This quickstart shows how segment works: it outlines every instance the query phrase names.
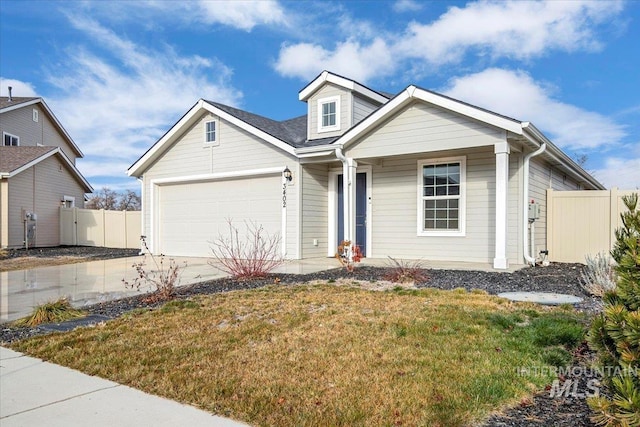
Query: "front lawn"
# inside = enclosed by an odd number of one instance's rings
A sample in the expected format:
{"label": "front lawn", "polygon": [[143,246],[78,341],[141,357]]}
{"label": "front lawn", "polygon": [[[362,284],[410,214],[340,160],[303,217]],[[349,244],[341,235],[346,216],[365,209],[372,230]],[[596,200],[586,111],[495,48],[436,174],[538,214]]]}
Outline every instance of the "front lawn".
{"label": "front lawn", "polygon": [[275,286],[248,291],[239,291],[170,302],[160,310],[136,312],[99,326],[17,342],[12,348],[41,358],[255,425],[330,426],[413,425],[446,426],[465,425],[524,397],[552,381],[551,371],[542,367],[569,361],[565,348],[578,344],[583,338],[586,319],[571,311],[513,304],[481,292],[425,290],[399,290],[380,292],[325,284],[309,286]]}

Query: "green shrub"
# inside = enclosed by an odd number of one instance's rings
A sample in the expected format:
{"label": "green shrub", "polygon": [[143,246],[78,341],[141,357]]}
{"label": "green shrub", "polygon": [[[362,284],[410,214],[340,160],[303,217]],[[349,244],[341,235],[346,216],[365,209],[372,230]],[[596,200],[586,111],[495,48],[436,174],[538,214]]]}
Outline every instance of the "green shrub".
{"label": "green shrub", "polygon": [[589,404],[598,414],[593,420],[600,425],[640,425],[640,380],[637,374],[640,370],[640,214],[638,207],[638,194],[622,198],[628,211],[621,215],[623,226],[616,230],[616,242],[611,254],[616,262],[617,285],[615,289],[605,292],[603,299],[605,305],[603,313],[594,320],[589,336],[590,345],[598,352],[599,362],[603,366],[604,382],[610,392],[611,398],[601,396],[590,399]]}

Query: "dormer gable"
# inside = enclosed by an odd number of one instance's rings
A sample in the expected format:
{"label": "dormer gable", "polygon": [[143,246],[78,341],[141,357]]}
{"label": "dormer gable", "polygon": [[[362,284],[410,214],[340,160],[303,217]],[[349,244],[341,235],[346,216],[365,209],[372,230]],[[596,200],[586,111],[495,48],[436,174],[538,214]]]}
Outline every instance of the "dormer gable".
{"label": "dormer gable", "polygon": [[307,134],[309,140],[336,137],[341,135],[389,100],[388,97],[357,82],[324,70],[320,75],[299,92],[299,99],[307,103],[308,107],[307,122]]}

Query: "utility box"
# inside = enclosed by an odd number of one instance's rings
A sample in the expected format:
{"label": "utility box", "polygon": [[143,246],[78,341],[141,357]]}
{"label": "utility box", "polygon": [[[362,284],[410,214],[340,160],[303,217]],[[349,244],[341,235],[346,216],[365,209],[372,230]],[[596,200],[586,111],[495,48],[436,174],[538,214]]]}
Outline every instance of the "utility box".
{"label": "utility box", "polygon": [[528,217],[530,221],[534,221],[540,218],[540,205],[534,201],[532,200],[530,204],[528,206]]}
{"label": "utility box", "polygon": [[24,245],[26,249],[28,249],[35,246],[36,242],[36,232],[37,214],[29,211],[23,210],[24,232]]}

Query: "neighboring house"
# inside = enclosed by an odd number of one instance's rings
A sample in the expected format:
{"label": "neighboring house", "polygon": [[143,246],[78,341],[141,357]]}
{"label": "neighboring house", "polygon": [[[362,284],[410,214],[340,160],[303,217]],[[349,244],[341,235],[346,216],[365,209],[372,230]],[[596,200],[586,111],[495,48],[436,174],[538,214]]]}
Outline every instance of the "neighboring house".
{"label": "neighboring house", "polygon": [[[242,221],[253,220],[268,231],[281,233],[283,254],[292,259],[333,256],[341,239],[355,241],[367,256],[492,263],[498,269],[529,262],[547,248],[545,222],[545,189],[603,189],[602,185],[568,157],[530,123],[518,121],[412,85],[394,96],[378,92],[347,78],[325,71],[299,92],[299,99],[307,104],[308,114],[280,122],[211,101],[200,100],[129,169],[128,174],[142,179],[143,229],[153,252],[174,255],[211,256],[210,241],[228,233],[227,217],[242,227]],[[535,222],[533,244],[529,245],[529,204],[532,199],[539,206],[540,216]],[[292,180],[284,177],[290,169]]]}
{"label": "neighboring house", "polygon": [[0,97],[0,132],[2,139],[0,146],[0,248],[12,248],[25,247],[25,242],[30,246],[55,246],[60,244],[60,206],[84,208],[84,195],[94,190],[75,166],[76,159],[84,156],[80,150],[42,98]]}

